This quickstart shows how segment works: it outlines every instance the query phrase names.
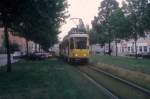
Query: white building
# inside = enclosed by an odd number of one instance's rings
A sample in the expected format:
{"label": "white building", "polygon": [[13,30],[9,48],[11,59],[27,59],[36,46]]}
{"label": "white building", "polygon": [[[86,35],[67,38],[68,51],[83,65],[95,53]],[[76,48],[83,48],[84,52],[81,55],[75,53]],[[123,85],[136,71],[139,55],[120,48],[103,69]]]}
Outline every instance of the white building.
{"label": "white building", "polygon": [[104,52],[104,48],[99,44],[93,44],[95,45],[90,45],[90,53],[93,54],[99,54]]}
{"label": "white building", "polygon": [[60,51],[59,50],[59,45],[61,44],[57,43],[59,44],[55,44],[48,50],[51,51],[55,52],[55,55],[58,56],[59,56]]}
{"label": "white building", "polygon": [[[123,41],[120,41],[120,43],[117,43],[117,49],[118,47],[117,52],[119,56],[123,56],[126,55],[128,50],[127,49],[128,44],[125,40],[121,40]],[[111,45],[112,55],[116,55],[116,45],[114,41],[111,43]]]}
{"label": "white building", "polygon": [[[118,46],[117,45],[118,49],[118,55],[122,56],[120,55],[135,54],[136,52],[136,50],[135,41],[132,39],[128,41],[123,40],[119,43],[117,44]],[[137,41],[137,53],[140,54],[146,54],[150,53],[150,34],[146,35],[146,37],[140,37]],[[114,42],[112,42],[111,47],[112,45],[111,49],[112,47],[112,52],[115,53],[116,51],[116,47]]]}

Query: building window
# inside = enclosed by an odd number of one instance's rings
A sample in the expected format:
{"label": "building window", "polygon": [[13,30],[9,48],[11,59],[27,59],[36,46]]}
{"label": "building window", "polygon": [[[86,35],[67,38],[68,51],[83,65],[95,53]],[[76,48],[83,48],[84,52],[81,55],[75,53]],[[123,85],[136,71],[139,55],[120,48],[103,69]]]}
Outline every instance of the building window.
{"label": "building window", "polygon": [[131,52],[134,52],[134,48],[132,46],[131,48]]}
{"label": "building window", "polygon": [[122,47],[122,52],[124,52],[124,47]]}
{"label": "building window", "polygon": [[144,52],[147,52],[147,46],[144,46]]}
{"label": "building window", "polygon": [[70,40],[70,49],[73,49],[74,47],[74,41],[72,37]]}
{"label": "building window", "polygon": [[130,47],[128,47],[128,52],[130,52]]}
{"label": "building window", "polygon": [[139,51],[142,52],[142,46],[139,46]]}

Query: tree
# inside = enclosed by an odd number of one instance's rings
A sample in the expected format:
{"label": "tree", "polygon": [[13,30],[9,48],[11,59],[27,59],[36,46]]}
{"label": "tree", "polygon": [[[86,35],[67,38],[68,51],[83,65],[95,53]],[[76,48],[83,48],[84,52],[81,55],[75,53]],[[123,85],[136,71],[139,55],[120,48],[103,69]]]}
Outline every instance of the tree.
{"label": "tree", "polygon": [[[89,33],[90,37],[90,43],[93,44],[97,44],[97,43],[102,44],[100,45],[104,47],[104,55],[105,53],[105,43],[108,43],[109,39],[110,39],[107,32],[104,30],[106,29],[105,25],[94,23],[96,21],[94,20],[93,22],[92,20],[92,25],[93,27],[90,31],[90,35]],[[94,18],[96,19],[96,17]]]}
{"label": "tree", "polygon": [[116,55],[117,57],[118,49],[117,44],[120,39],[127,39],[128,37],[129,34],[130,36],[130,29],[131,31],[129,21],[127,19],[124,15],[124,14],[121,8],[120,8],[118,9],[113,12],[112,13],[108,18],[108,23],[110,26],[111,31],[112,29],[112,38],[115,42],[116,48]]}
{"label": "tree", "polygon": [[147,4],[144,10],[143,25],[144,23],[145,31],[150,31],[150,4]]}
{"label": "tree", "polygon": [[100,8],[99,6],[99,10],[98,17],[95,17],[93,23],[92,21],[93,25],[99,34],[99,29],[97,28],[102,28],[103,32],[100,32],[107,36],[106,39],[109,44],[109,55],[111,55],[111,46],[110,44],[112,40],[112,31],[109,23],[108,22],[108,18],[112,13],[113,11],[119,8],[118,3],[116,0],[103,0],[101,3]]}
{"label": "tree", "polygon": [[135,55],[137,59],[137,40],[139,36],[143,36],[145,35],[144,32],[144,27],[143,20],[144,10],[146,6],[147,0],[127,0],[127,5],[126,9],[127,13],[127,17],[128,17],[131,24],[131,32],[132,30],[130,37],[134,39],[135,43]]}
{"label": "tree", "polygon": [[8,0],[1,0],[0,7],[0,18],[1,26],[4,27],[5,43],[6,41],[5,45],[6,43],[7,57],[7,72],[11,72],[11,62],[10,47],[9,40],[9,36],[8,32],[11,27],[14,20],[12,19],[15,17],[16,17],[17,12],[16,12],[18,8],[17,7],[19,6],[17,6],[20,2],[17,0],[12,0],[14,1]]}
{"label": "tree", "polygon": [[[64,0],[63,1],[59,0],[52,1],[50,0],[42,1],[40,0],[32,1],[30,5],[29,2],[30,1],[32,0],[29,0],[21,6],[21,8],[23,11],[20,17],[20,19],[17,24],[17,27],[19,27],[21,33],[19,33],[19,36],[25,37],[28,40],[26,41],[31,40],[35,42],[41,44],[44,49],[48,49],[54,42],[55,39],[57,42],[57,35],[59,32],[59,28],[62,22],[64,22],[67,17],[65,9],[67,6],[67,2]],[[29,9],[26,9],[27,8]]]}
{"label": "tree", "polygon": [[96,31],[92,30],[89,31],[89,37],[90,35],[89,39],[90,37],[90,44],[95,44],[99,43],[98,38],[99,40],[99,35]]}
{"label": "tree", "polygon": [[13,31],[15,34],[16,35],[26,38],[27,40],[31,40],[42,45],[43,48],[47,49],[49,45],[54,43],[54,39],[55,41],[57,38],[57,34],[59,33],[59,29],[58,28],[60,27],[61,23],[65,21],[65,18],[67,18],[66,13],[67,11],[64,9],[67,7],[67,3],[66,0],[22,0],[2,0],[0,4],[0,22],[2,25],[0,26],[4,27],[5,38],[7,51],[7,71],[10,72],[11,70],[10,48],[8,33],[9,31]]}

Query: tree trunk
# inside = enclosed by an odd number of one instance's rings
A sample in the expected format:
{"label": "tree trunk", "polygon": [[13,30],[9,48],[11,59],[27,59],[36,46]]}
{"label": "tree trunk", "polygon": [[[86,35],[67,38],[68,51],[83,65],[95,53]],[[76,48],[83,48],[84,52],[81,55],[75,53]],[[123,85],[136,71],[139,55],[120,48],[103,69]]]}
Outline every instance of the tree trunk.
{"label": "tree trunk", "polygon": [[41,54],[41,45],[39,45],[39,51]]}
{"label": "tree trunk", "polygon": [[38,52],[38,44],[35,44],[35,52]]}
{"label": "tree trunk", "polygon": [[137,39],[135,39],[135,54],[136,60],[138,58],[137,49]]}
{"label": "tree trunk", "polygon": [[111,55],[111,41],[109,39],[109,50],[108,53],[110,57]]}
{"label": "tree trunk", "polygon": [[34,52],[37,52],[37,44],[35,42],[34,47]]}
{"label": "tree trunk", "polygon": [[6,44],[5,42],[6,46],[7,58],[7,72],[11,72],[11,60],[10,47],[9,37],[8,30],[8,23],[5,15],[4,20],[5,18],[4,23],[4,30],[5,40]]}
{"label": "tree trunk", "polygon": [[116,56],[118,56],[118,50],[117,41],[115,40],[116,52]]}
{"label": "tree trunk", "polygon": [[104,52],[103,50],[105,56],[105,42],[104,44]]}
{"label": "tree trunk", "polygon": [[40,46],[39,44],[38,51],[39,53],[40,51]]}
{"label": "tree trunk", "polygon": [[29,49],[28,40],[26,38],[26,55],[29,56]]}

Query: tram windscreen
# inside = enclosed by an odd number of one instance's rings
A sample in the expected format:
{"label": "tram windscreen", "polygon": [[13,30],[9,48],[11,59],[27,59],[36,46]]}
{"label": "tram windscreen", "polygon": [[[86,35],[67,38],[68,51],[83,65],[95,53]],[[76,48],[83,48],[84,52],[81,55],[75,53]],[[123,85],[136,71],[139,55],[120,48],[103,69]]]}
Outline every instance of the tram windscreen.
{"label": "tram windscreen", "polygon": [[75,37],[74,40],[75,48],[78,49],[86,49],[87,47],[87,38],[85,37]]}

